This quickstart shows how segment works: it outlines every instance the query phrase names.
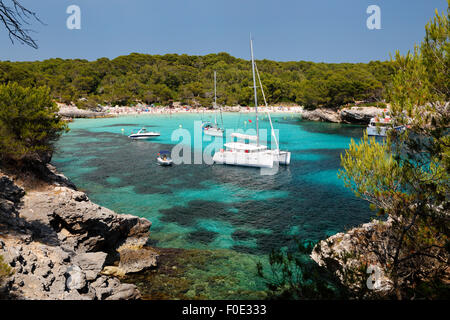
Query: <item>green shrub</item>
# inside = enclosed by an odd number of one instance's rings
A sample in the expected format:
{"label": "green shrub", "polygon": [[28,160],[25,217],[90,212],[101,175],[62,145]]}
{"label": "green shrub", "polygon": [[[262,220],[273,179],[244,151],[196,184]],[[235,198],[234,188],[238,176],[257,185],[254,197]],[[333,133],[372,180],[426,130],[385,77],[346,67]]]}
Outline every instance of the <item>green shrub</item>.
{"label": "green shrub", "polygon": [[382,102],[371,102],[367,103],[363,103],[358,105],[358,106],[363,107],[371,107],[384,108],[382,109],[387,108],[387,104]]}
{"label": "green shrub", "polygon": [[11,83],[4,85],[0,85],[0,159],[6,160],[23,161],[34,161],[45,162],[49,161],[53,150],[52,142],[56,140],[62,132],[67,131],[67,126],[57,115],[57,106],[52,100],[49,89],[45,87],[40,87],[36,88],[30,87],[25,88],[15,83]]}
{"label": "green shrub", "polygon": [[9,277],[12,273],[12,269],[5,263],[3,261],[3,256],[0,255],[0,285],[1,285],[5,278]]}

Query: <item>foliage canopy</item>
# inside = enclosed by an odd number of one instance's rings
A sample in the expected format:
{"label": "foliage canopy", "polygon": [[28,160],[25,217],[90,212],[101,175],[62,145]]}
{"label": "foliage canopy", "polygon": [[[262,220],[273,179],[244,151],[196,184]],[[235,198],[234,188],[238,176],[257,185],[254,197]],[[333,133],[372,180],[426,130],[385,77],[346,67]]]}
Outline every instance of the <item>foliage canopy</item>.
{"label": "foliage canopy", "polygon": [[49,161],[53,150],[52,142],[56,140],[63,131],[67,130],[66,124],[56,115],[57,109],[56,105],[52,100],[49,88],[41,87],[35,88],[29,87],[25,88],[20,86],[16,83],[10,83],[6,85],[0,84],[0,159],[20,161],[34,161],[45,162]]}
{"label": "foliage canopy", "polygon": [[[217,70],[217,85],[218,103],[228,105],[248,105],[252,103],[252,81],[251,64],[246,60],[235,58],[226,53],[210,54],[202,56],[179,55],[175,54],[155,55],[133,53],[126,56],[120,56],[114,59],[101,58],[95,61],[53,59],[34,62],[0,62],[0,83],[17,82],[23,86],[48,86],[51,90],[52,97],[58,101],[68,103],[73,102],[87,107],[99,104],[132,105],[138,102],[164,104],[174,100],[191,104],[212,105],[213,95],[213,71]],[[331,64],[300,61],[296,62],[279,62],[267,60],[257,61],[268,102],[273,104],[284,102],[298,103],[311,108],[322,106],[334,108],[358,100],[382,100],[385,95],[384,88],[389,81],[393,70],[390,62],[351,63]],[[83,104],[78,101],[82,97],[87,98],[88,102]]]}

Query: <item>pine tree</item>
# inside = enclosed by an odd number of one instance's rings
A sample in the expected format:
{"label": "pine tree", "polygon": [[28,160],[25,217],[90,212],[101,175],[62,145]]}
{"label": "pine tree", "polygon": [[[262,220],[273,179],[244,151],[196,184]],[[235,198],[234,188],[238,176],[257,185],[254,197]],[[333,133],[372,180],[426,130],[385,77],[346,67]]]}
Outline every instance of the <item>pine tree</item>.
{"label": "pine tree", "polygon": [[405,298],[424,297],[430,298],[448,296],[449,269],[450,235],[449,177],[450,169],[449,102],[450,82],[449,29],[450,1],[447,14],[437,15],[426,26],[426,36],[420,46],[416,46],[413,53],[402,56],[397,52],[393,62],[398,71],[394,75],[390,92],[392,126],[404,126],[405,131],[390,130],[387,141],[382,144],[366,136],[359,144],[352,141],[350,147],[341,158],[342,169],[339,174],[347,187],[354,191],[356,195],[366,200],[383,215],[388,215],[392,221],[387,238],[382,240],[385,245],[382,250],[374,245],[372,251],[376,254],[385,272],[392,281],[392,295],[399,299]]}
{"label": "pine tree", "polygon": [[49,162],[53,149],[53,143],[67,128],[66,124],[58,117],[56,113],[58,109],[56,105],[52,100],[49,89],[45,87],[34,88],[30,87],[25,88],[20,86],[16,83],[10,83],[6,85],[0,85],[0,160],[8,161],[11,160],[18,162]]}

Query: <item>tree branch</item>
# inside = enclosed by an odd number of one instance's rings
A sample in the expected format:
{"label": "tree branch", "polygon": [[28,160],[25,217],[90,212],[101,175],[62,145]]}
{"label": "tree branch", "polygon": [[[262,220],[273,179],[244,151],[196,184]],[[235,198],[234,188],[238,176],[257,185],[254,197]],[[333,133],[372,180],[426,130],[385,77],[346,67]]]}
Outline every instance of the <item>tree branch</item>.
{"label": "tree branch", "polygon": [[[14,44],[14,40],[18,40],[20,43],[25,44],[32,47],[36,49],[38,48],[36,41],[29,35],[34,30],[27,29],[25,25],[30,25],[29,21],[33,19],[43,24],[44,24],[38,17],[36,13],[26,8],[17,0],[0,0],[0,21],[5,27],[8,32],[8,35],[12,43]],[[9,1],[9,3],[5,2]]]}

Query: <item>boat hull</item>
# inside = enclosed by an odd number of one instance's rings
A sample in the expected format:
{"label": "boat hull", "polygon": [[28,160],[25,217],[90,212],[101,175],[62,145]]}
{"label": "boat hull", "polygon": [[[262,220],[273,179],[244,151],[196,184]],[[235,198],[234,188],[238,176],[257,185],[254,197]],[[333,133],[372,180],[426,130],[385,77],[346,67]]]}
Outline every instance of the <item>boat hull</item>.
{"label": "boat hull", "polygon": [[236,152],[224,151],[222,152],[216,152],[213,157],[214,163],[249,167],[272,168],[274,163],[274,157],[272,154],[264,152],[265,153],[250,153]]}
{"label": "boat hull", "polygon": [[173,162],[172,160],[164,160],[160,158],[157,158],[157,163],[161,166],[170,166],[174,163]]}
{"label": "boat hull", "polygon": [[375,136],[386,137],[387,135],[388,130],[392,130],[401,131],[405,130],[405,127],[403,126],[398,126],[393,128],[389,127],[387,127],[371,126],[369,125],[367,128],[367,132],[368,136]]}
{"label": "boat hull", "polygon": [[209,130],[204,130],[205,135],[221,137],[223,137],[223,131],[221,130],[211,129],[207,129]]}
{"label": "boat hull", "polygon": [[278,161],[279,164],[284,165],[290,165],[291,156],[291,152],[286,151],[282,151],[276,152],[278,151],[272,151],[272,153],[274,157],[274,161]]}
{"label": "boat hull", "polygon": [[130,135],[129,138],[135,140],[140,140],[149,139],[151,138],[160,136],[160,134],[151,134],[149,135]]}
{"label": "boat hull", "polygon": [[387,136],[387,132],[388,128],[387,127],[375,126],[368,126],[367,128],[367,132],[368,136],[380,136],[385,137]]}

